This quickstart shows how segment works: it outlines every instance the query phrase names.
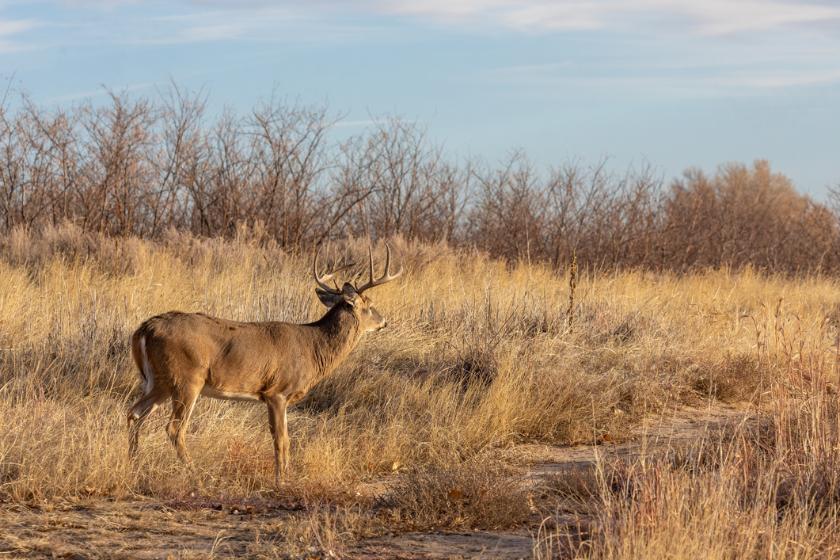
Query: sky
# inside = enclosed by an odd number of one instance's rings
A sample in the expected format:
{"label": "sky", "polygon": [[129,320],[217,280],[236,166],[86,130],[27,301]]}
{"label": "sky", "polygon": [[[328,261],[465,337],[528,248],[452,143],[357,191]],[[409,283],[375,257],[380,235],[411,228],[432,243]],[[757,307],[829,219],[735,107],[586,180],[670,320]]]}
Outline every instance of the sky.
{"label": "sky", "polygon": [[542,170],[573,160],[594,164],[608,157],[608,166],[617,171],[650,164],[668,181],[694,166],[712,174],[719,164],[769,159],[773,170],[791,177],[799,191],[823,200],[828,188],[840,186],[840,0],[310,0],[305,3],[281,0],[0,0],[0,86],[23,90],[44,107],[106,97],[107,89],[154,96],[169,84],[208,93],[210,112],[229,106],[244,114],[273,92],[302,105],[324,106],[342,118],[334,134],[358,134],[374,120],[391,114],[429,124],[429,137],[453,157],[480,156],[491,162],[502,162],[514,149],[523,152]]}

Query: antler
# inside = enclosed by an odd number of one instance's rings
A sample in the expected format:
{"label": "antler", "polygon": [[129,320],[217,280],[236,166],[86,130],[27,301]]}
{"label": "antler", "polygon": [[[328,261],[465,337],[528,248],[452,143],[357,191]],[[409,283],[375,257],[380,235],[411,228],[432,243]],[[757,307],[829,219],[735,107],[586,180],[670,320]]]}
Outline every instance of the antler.
{"label": "antler", "polygon": [[323,277],[319,277],[317,270],[317,261],[320,251],[320,247],[318,247],[313,263],[313,273],[315,281],[319,288],[334,295],[339,295],[342,293],[339,289],[328,286],[326,283],[335,277],[337,274],[354,266],[355,263],[348,264],[336,270],[329,274],[324,275]]}
{"label": "antler", "polygon": [[371,249],[369,247],[370,275],[370,281],[356,290],[357,293],[361,293],[368,289],[391,281],[397,278],[402,274],[403,270],[402,265],[400,268],[395,274],[391,275],[389,274],[390,260],[390,249],[386,243],[386,263],[384,275],[378,279],[374,279],[374,274]]}

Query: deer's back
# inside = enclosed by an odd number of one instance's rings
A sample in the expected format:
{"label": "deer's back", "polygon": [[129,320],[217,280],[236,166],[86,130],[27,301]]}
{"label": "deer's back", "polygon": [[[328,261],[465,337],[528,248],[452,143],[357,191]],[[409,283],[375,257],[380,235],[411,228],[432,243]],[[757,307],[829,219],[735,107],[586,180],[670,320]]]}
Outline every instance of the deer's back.
{"label": "deer's back", "polygon": [[150,318],[141,325],[133,335],[133,346],[138,346],[141,338],[145,337],[146,352],[158,378],[163,377],[171,378],[173,382],[199,377],[207,384],[222,392],[265,391],[280,390],[311,367],[311,358],[306,339],[308,334],[304,326],[280,322],[247,323],[218,318],[199,313],[172,311]]}

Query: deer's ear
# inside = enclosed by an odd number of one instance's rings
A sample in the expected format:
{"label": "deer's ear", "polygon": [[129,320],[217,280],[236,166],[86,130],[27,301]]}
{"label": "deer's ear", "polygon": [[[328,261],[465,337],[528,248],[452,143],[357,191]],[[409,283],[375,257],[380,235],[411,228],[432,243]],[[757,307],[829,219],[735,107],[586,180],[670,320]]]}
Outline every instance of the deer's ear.
{"label": "deer's ear", "polygon": [[329,308],[333,307],[341,301],[342,301],[343,297],[342,295],[335,294],[316,288],[316,294],[323,305]]}
{"label": "deer's ear", "polygon": [[354,307],[356,306],[359,300],[355,287],[349,283],[344,283],[342,290],[342,296],[344,300],[349,304]]}

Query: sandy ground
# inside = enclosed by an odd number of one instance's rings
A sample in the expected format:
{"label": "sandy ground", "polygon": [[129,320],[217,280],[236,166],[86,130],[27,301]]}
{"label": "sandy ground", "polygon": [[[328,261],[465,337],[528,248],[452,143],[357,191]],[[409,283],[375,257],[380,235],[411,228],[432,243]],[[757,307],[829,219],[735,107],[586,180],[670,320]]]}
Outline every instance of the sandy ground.
{"label": "sandy ground", "polygon": [[[489,558],[511,559],[532,557],[536,526],[503,532],[447,532],[391,534],[361,540],[348,547],[315,546],[311,541],[295,542],[294,531],[290,535],[289,527],[306,526],[309,513],[298,504],[225,504],[208,501],[189,503],[142,499],[127,501],[60,499],[47,503],[18,503],[0,500],[0,560],[8,558],[105,558],[160,559],[221,557],[273,558],[278,557],[319,558],[326,557],[428,559]],[[694,441],[706,431],[741,422],[748,418],[745,407],[724,405],[709,409],[685,408],[657,417],[650,417],[638,426],[631,441],[610,441],[598,446],[565,447],[542,445],[520,445],[510,451],[507,458],[522,468],[523,484],[537,486],[541,479],[563,469],[588,466],[606,454],[629,458],[666,447]],[[370,485],[371,492],[382,492],[389,482],[387,478]]]}

